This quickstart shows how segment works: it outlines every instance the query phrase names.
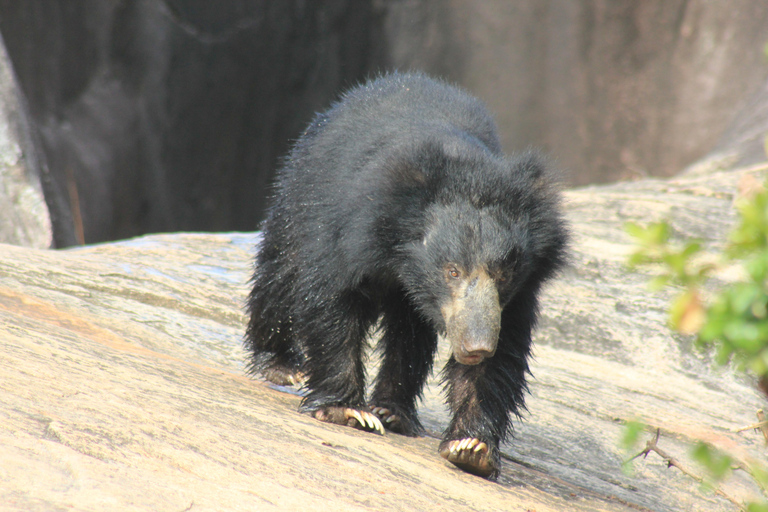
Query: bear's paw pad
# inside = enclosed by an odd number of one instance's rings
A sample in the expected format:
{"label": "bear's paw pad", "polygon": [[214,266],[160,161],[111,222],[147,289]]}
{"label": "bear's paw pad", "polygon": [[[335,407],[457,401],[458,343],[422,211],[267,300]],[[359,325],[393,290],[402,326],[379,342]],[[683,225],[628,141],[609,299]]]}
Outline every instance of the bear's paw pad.
{"label": "bear's paw pad", "polygon": [[313,414],[314,418],[320,421],[344,425],[369,432],[377,432],[384,436],[384,427],[378,417],[372,413],[351,408],[338,406],[332,406],[317,410]]}
{"label": "bear's paw pad", "polygon": [[491,458],[487,444],[476,438],[465,438],[458,440],[453,440],[443,444],[439,451],[440,455],[464,471],[483,477],[488,477],[494,474],[498,470]]}

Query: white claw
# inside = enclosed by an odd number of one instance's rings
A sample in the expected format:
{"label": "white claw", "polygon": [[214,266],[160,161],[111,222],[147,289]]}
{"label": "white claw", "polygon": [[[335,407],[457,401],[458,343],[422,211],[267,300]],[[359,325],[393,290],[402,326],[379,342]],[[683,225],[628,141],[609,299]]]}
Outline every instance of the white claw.
{"label": "white claw", "polygon": [[478,444],[481,442],[476,438],[471,438],[470,440],[465,447],[465,449],[471,450],[473,448]]}
{"label": "white claw", "polygon": [[485,443],[481,442],[475,447],[474,452],[478,452],[482,450],[487,448],[487,446]]}
{"label": "white claw", "polygon": [[352,409],[348,410],[363,428],[365,426],[365,422],[363,418],[360,413],[356,410]]}
{"label": "white claw", "polygon": [[374,418],[376,425],[376,429],[381,435],[385,435],[384,427],[380,420],[379,419],[374,417]]}
{"label": "white claw", "polygon": [[372,414],[367,412],[361,412],[351,408],[347,408],[346,413],[348,418],[353,418],[357,421],[361,428],[374,430],[384,435],[384,428],[379,418]]}

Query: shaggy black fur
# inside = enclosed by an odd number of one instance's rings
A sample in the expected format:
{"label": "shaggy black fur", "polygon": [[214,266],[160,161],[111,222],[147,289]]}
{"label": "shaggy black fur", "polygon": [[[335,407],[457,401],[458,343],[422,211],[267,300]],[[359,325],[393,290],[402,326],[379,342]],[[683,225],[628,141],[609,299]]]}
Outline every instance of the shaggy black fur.
{"label": "shaggy black fur", "polygon": [[[494,479],[499,470],[499,444],[511,431],[511,417],[523,411],[532,329],[536,323],[538,290],[563,264],[567,233],[558,205],[558,192],[542,162],[533,152],[511,157],[503,156],[493,120],[481,102],[457,88],[419,74],[392,74],[378,78],[345,94],[330,110],[317,116],[297,142],[278,175],[272,206],[265,222],[248,304],[250,319],[245,342],[252,355],[251,370],[283,385],[305,376],[306,395],[300,408],[320,419],[373,430],[372,425],[353,419],[352,410],[379,416],[387,428],[412,436],[422,431],[415,406],[432,367],[439,332],[453,345],[453,355],[444,370],[447,400],[454,417],[444,434],[441,455],[465,470]],[[369,402],[365,396],[365,375],[362,357],[369,331],[380,320],[382,363]],[[450,451],[452,440],[475,439],[467,449]]]}

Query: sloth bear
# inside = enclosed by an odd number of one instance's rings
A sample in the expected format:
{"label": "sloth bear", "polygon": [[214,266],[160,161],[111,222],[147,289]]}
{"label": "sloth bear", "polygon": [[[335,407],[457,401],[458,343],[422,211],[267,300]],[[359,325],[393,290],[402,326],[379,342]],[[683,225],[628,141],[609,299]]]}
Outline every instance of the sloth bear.
{"label": "sloth bear", "polygon": [[[440,455],[465,471],[494,480],[500,469],[499,443],[511,432],[511,416],[523,412],[532,331],[537,319],[537,298],[541,285],[564,264],[567,233],[554,180],[534,152],[510,157],[503,155],[493,119],[480,101],[460,89],[421,74],[392,73],[350,90],[326,112],[318,115],[297,141],[278,174],[274,194],[263,228],[248,304],[250,319],[244,342],[251,355],[249,370],[277,384],[292,384],[304,379],[305,394],[300,409],[319,420],[383,433],[385,429],[412,436],[422,431],[415,407],[433,363],[439,335],[449,343],[453,353],[443,371],[447,402],[453,415],[439,448]],[[372,327],[379,327],[381,364],[367,401],[363,356]]]}

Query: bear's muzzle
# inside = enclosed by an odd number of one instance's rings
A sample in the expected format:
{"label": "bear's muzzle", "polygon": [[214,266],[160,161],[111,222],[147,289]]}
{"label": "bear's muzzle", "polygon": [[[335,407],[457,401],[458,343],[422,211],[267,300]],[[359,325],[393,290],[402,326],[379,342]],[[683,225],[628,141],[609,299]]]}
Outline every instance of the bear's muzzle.
{"label": "bear's muzzle", "polygon": [[450,341],[453,354],[458,363],[468,365],[476,365],[495,354],[500,330],[501,312],[498,293],[495,282],[484,270],[475,271],[459,285],[452,290],[451,300],[441,308],[446,327],[446,337]]}

